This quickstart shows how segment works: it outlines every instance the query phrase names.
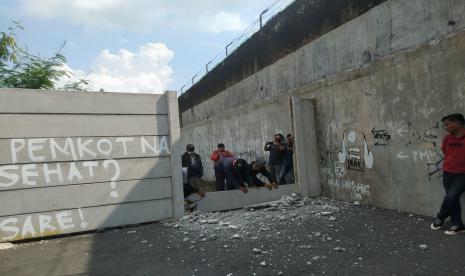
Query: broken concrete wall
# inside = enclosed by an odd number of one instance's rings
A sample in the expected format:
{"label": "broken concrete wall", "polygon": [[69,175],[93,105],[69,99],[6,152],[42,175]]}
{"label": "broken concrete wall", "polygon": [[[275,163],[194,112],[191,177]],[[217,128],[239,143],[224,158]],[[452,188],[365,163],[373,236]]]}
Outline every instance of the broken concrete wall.
{"label": "broken concrete wall", "polygon": [[[390,0],[325,35],[213,97],[193,107],[182,113],[184,143],[193,142],[202,150],[202,157],[208,160],[208,154],[219,141],[224,141],[230,149],[237,152],[248,151],[263,156],[262,148],[265,141],[270,139],[277,130],[287,131],[291,129],[290,105],[287,97],[294,94],[315,100],[321,166],[321,177],[324,194],[340,199],[361,200],[368,204],[431,215],[437,210],[442,194],[439,170],[441,157],[438,147],[443,133],[439,122],[442,116],[449,113],[463,111],[465,79],[464,74],[465,1],[454,1],[416,0],[410,1]],[[213,171],[206,168],[207,177],[213,178]],[[217,125],[228,131],[218,131]],[[357,147],[360,159],[353,158],[357,153]]]}

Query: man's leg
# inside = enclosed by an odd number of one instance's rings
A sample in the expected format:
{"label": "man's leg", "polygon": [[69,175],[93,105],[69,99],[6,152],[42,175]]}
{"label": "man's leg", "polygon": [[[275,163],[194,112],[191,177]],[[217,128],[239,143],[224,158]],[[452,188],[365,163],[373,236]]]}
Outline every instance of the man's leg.
{"label": "man's leg", "polygon": [[465,191],[465,175],[461,176],[461,175],[444,172],[443,182],[446,192],[440,211],[437,216],[439,220],[443,221],[450,216],[452,224],[458,226],[462,226],[461,213],[460,198],[461,194]]}
{"label": "man's leg", "polygon": [[219,171],[219,170],[215,168],[215,178],[216,182],[215,183],[216,191],[224,191],[225,189],[225,178],[226,178],[224,173]]}
{"label": "man's leg", "polygon": [[461,217],[462,213],[460,200],[461,196],[465,191],[465,174],[459,174],[452,182],[451,189],[451,193],[455,196],[454,200],[455,204],[453,205],[450,216],[452,225],[459,226],[463,226],[463,222]]}

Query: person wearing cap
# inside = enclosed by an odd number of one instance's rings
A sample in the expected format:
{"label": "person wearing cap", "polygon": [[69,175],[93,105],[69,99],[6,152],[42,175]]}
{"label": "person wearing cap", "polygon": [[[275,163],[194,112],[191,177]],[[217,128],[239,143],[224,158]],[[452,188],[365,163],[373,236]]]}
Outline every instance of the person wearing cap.
{"label": "person wearing cap", "polygon": [[187,197],[192,194],[197,192],[202,198],[205,194],[201,189],[201,181],[200,179],[203,175],[203,167],[200,155],[195,152],[195,148],[193,144],[188,144],[186,147],[186,152],[182,156],[182,161],[184,189],[184,197]]}

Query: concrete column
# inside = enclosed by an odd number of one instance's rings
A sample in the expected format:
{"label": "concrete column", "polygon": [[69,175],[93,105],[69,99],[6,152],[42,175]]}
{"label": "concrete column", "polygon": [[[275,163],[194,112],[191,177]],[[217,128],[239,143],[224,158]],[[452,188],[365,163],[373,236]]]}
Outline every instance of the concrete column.
{"label": "concrete column", "polygon": [[312,100],[304,99],[297,97],[292,97],[292,112],[294,136],[295,136],[294,155],[295,167],[297,170],[297,180],[301,194],[305,197],[309,197],[320,196],[322,191],[321,186],[319,173],[320,173],[318,153],[317,140],[315,121],[314,104]]}
{"label": "concrete column", "polygon": [[184,214],[184,205],[183,186],[182,179],[181,156],[181,141],[180,126],[177,95],[176,92],[170,92],[166,91],[165,94],[167,99],[168,109],[169,124],[170,128],[171,154],[171,163],[173,198],[173,217],[182,217]]}

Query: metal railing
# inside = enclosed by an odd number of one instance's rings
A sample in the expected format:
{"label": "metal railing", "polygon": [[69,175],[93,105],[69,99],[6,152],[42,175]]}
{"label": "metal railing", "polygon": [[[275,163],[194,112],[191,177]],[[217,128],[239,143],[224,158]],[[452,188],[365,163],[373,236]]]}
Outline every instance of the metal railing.
{"label": "metal railing", "polygon": [[188,80],[179,88],[178,95],[181,95],[196,83],[196,80],[199,80],[208,73],[210,69],[214,67],[223,61],[249,38],[263,27],[264,23],[266,24],[266,22],[278,13],[286,8],[296,0],[275,0],[271,5],[266,8],[259,14],[258,18],[254,21],[244,30],[240,36],[234,39],[229,43],[222,49],[210,60],[203,66]]}

